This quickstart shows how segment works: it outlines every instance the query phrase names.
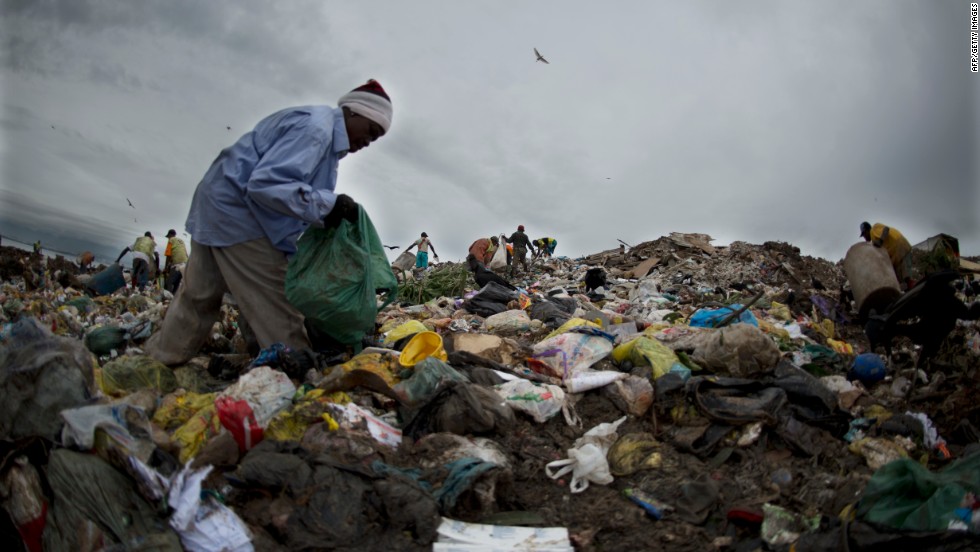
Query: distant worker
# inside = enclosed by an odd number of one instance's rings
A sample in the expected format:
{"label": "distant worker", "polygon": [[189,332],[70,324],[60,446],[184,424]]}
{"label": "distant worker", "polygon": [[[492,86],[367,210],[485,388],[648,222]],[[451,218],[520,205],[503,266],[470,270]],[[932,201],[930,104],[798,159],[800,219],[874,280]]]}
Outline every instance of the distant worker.
{"label": "distant worker", "polygon": [[405,252],[409,252],[413,248],[418,247],[416,256],[415,267],[424,269],[428,267],[428,250],[431,246],[433,252],[434,260],[438,261],[439,258],[437,253],[426,232],[422,232],[419,239],[405,249]]}
{"label": "distant worker", "polygon": [[883,248],[888,254],[896,276],[903,289],[908,289],[910,284],[911,266],[911,245],[903,235],[897,230],[881,223],[871,224],[867,222],[862,222],[860,227],[861,237],[870,242],[876,247]]}
{"label": "distant worker", "polygon": [[[119,255],[115,262],[118,264],[126,253],[132,252],[133,258],[132,271],[131,275],[133,288],[143,290],[151,279],[155,276],[156,269],[159,265],[159,256],[156,250],[156,244],[151,233],[148,231],[142,236],[137,238],[133,245],[125,248]],[[151,266],[151,258],[154,265]]]}
{"label": "distant worker", "polygon": [[286,299],[285,284],[289,257],[297,252],[296,241],[307,228],[332,228],[359,221],[360,206],[349,195],[336,193],[339,161],[364,149],[389,131],[393,113],[391,98],[377,81],[371,80],[337,99],[337,107],[319,105],[285,108],[266,117],[218,155],[196,187],[186,223],[191,250],[181,285],[168,309],[159,332],[150,337],[144,349],[148,355],[169,366],[182,364],[194,357],[207,340],[214,321],[220,316],[223,294],[230,292],[262,349],[280,343],[295,350],[312,348],[302,314]]}
{"label": "distant worker", "polygon": [[94,254],[90,251],[85,251],[79,255],[77,259],[80,268],[80,272],[84,273],[88,272],[91,265],[94,261]]}
{"label": "distant worker", "polygon": [[180,284],[188,258],[186,246],[184,241],[177,237],[176,229],[170,229],[166,236],[168,240],[164,256],[165,258],[163,271],[165,279],[164,288],[171,293],[175,293]]}
{"label": "distant worker", "polygon": [[534,247],[525,232],[525,226],[519,225],[516,230],[506,241],[513,246],[513,258],[511,266],[510,276],[513,277],[516,272],[518,264],[522,265],[524,273],[529,271],[526,257],[528,249],[534,252]]}
{"label": "distant worker", "polygon": [[469,248],[468,253],[474,256],[476,260],[485,265],[489,265],[499,245],[499,240],[497,236],[493,236],[489,238],[482,238],[475,241]]}
{"label": "distant worker", "polygon": [[534,240],[533,244],[537,247],[538,251],[537,253],[545,257],[550,257],[553,255],[557,245],[557,240],[549,237],[545,237]]}

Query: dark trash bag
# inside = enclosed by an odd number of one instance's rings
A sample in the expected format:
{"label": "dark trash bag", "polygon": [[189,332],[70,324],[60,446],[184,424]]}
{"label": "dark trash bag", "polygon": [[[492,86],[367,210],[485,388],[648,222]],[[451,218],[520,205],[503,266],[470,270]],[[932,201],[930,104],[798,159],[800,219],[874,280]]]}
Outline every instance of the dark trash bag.
{"label": "dark trash bag", "polygon": [[85,285],[87,291],[93,295],[109,295],[126,285],[121,265],[114,263],[100,272],[92,276]]}
{"label": "dark trash bag", "polygon": [[495,282],[489,282],[475,295],[464,302],[463,307],[467,311],[480,316],[487,317],[507,310],[507,305],[510,300],[517,298],[517,294],[513,291]]}
{"label": "dark trash bag", "polygon": [[378,308],[376,296],[378,292],[388,292],[384,307],[396,297],[397,283],[377,233],[367,213],[360,206],[358,222],[342,221],[338,227],[329,229],[308,228],[297,242],[297,253],[290,259],[287,270],[285,288],[287,298],[307,319],[309,324],[343,344],[360,347],[362,336],[373,331]]}

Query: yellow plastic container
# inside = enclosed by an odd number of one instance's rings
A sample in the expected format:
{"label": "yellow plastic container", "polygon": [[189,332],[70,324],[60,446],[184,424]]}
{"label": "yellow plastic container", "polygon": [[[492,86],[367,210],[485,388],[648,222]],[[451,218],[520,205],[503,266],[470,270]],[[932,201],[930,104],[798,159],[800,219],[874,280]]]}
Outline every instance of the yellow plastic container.
{"label": "yellow plastic container", "polygon": [[399,363],[403,366],[408,367],[412,367],[421,360],[431,356],[443,361],[448,361],[448,356],[444,348],[442,337],[437,333],[430,331],[424,331],[416,334],[406,345],[402,351],[399,358]]}

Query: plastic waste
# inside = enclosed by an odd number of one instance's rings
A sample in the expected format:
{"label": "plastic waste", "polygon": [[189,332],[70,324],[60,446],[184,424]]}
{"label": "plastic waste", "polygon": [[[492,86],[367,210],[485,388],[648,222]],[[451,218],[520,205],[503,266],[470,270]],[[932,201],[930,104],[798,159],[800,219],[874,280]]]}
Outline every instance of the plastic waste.
{"label": "plastic waste", "polygon": [[587,370],[575,372],[564,380],[564,384],[569,393],[582,393],[594,389],[604,387],[614,382],[627,378],[628,374],[616,371],[604,371]]}
{"label": "plastic waste", "polygon": [[530,330],[531,319],[525,311],[518,309],[506,311],[489,316],[485,321],[485,327],[487,331],[500,335],[512,335]]}
{"label": "plastic waste", "polygon": [[0,501],[16,527],[28,552],[43,552],[42,536],[46,525],[48,504],[43,493],[37,471],[25,455],[14,458],[10,466],[0,479]]}
{"label": "plastic waste", "polygon": [[[719,324],[725,319],[744,306],[740,304],[733,304],[725,307],[714,309],[701,309],[695,312],[690,318],[689,325],[695,327],[715,328]],[[747,309],[739,314],[733,323],[746,323],[758,327],[758,321],[751,310]]]}
{"label": "plastic waste", "polygon": [[213,467],[193,470],[188,466],[175,475],[170,485],[168,504],[174,511],[169,520],[170,525],[178,534],[184,549],[190,552],[251,552],[254,548],[251,543],[251,536],[246,526],[236,514],[209,494],[202,495],[201,484]]}
{"label": "plastic waste", "polygon": [[415,320],[409,320],[388,331],[385,335],[384,344],[389,346],[410,335],[417,334],[417,333],[427,331],[428,329],[421,321]]}
{"label": "plastic waste", "polygon": [[402,350],[399,359],[399,363],[405,367],[412,367],[422,360],[430,357],[443,361],[448,360],[448,356],[444,348],[442,337],[437,333],[429,331],[424,331],[415,334]]}
{"label": "plastic waste", "polygon": [[426,357],[416,364],[411,376],[407,379],[403,380],[392,386],[394,393],[402,400],[403,404],[411,406],[423,403],[432,397],[446,382],[459,382],[470,383],[469,378],[457,371],[453,367],[437,357]]}
{"label": "plastic waste", "polygon": [[602,388],[602,395],[610,399],[616,407],[625,413],[638,417],[642,416],[648,412],[654,401],[654,390],[649,378],[630,375],[625,378],[616,381]]}
{"label": "plastic waste", "polygon": [[118,263],[114,263],[98,273],[93,275],[85,285],[86,290],[95,296],[108,295],[126,286],[126,281],[123,275],[123,269]]}
{"label": "plastic waste", "polygon": [[277,413],[289,406],[296,391],[295,387],[285,373],[263,366],[246,373],[235,383],[219,394],[215,400],[215,406],[221,425],[231,432],[242,451],[247,451],[261,440],[263,430]]}
{"label": "plastic waste", "polygon": [[121,396],[136,390],[148,388],[157,390],[165,394],[174,391],[177,387],[177,380],[172,370],[152,357],[139,355],[141,356],[122,356],[105,364],[97,374],[97,380],[103,392],[111,396]]}
{"label": "plastic waste", "polygon": [[561,411],[565,408],[565,395],[561,388],[555,385],[539,384],[522,379],[518,379],[495,386],[495,391],[502,397],[511,408],[529,415],[538,423],[543,423]]}
{"label": "plastic waste", "polygon": [[438,531],[437,541],[433,545],[433,552],[467,551],[471,550],[475,552],[489,549],[496,550],[539,550],[551,552],[572,552],[573,550],[567,529],[558,527],[522,527],[476,524],[446,518],[442,518]]}
{"label": "plastic waste", "polygon": [[382,308],[396,298],[397,284],[379,237],[367,213],[359,206],[359,215],[356,225],[343,220],[338,227],[330,229],[308,228],[297,242],[297,253],[289,260],[285,284],[286,297],[306,318],[308,323],[341,343],[360,348],[362,336],[373,333],[378,307],[377,293],[381,291],[387,293]]}
{"label": "plastic waste", "polygon": [[586,370],[597,362],[610,354],[613,349],[613,336],[592,328],[577,328],[540,342],[532,347],[534,363],[529,362],[529,367],[541,373],[566,379],[578,372]]}
{"label": "plastic waste", "polygon": [[644,335],[617,346],[613,351],[612,356],[613,360],[620,364],[628,360],[635,365],[649,365],[652,369],[652,378],[657,379],[669,372],[674,364],[679,360],[676,354],[668,347],[653,337]]}
{"label": "plastic waste", "polygon": [[847,375],[847,379],[861,381],[864,385],[869,386],[882,380],[887,374],[887,370],[883,359],[879,355],[872,353],[864,353],[859,355],[855,358]]}
{"label": "plastic waste", "polygon": [[670,505],[658,499],[651,494],[639,489],[631,488],[623,489],[623,494],[632,501],[642,507],[647,513],[651,517],[657,520],[663,519],[664,515],[673,509]]}
{"label": "plastic waste", "polygon": [[572,476],[569,486],[571,493],[577,493],[586,490],[590,483],[605,485],[613,481],[605,454],[617,439],[616,429],[626,420],[625,416],[613,422],[600,424],[591,429],[574,442],[574,446],[567,451],[568,459],[551,462],[546,465],[545,472],[551,479],[556,479],[571,472]]}
{"label": "plastic waste", "polygon": [[699,365],[718,374],[729,374],[736,377],[755,377],[774,368],[781,357],[781,353],[774,341],[757,327],[746,324],[737,324],[732,326],[709,331],[698,334],[693,341],[695,349],[690,358]]}
{"label": "plastic waste", "polygon": [[789,545],[796,542],[802,533],[814,530],[819,526],[820,516],[815,516],[808,518],[776,505],[765,503],[763,507],[764,520],[763,520],[760,535],[765,542],[771,546]]}
{"label": "plastic waste", "polygon": [[649,433],[631,433],[618,438],[608,452],[607,457],[612,475],[619,476],[629,475],[642,470],[661,468],[664,462],[664,458],[660,451],[663,444],[659,442]]}
{"label": "plastic waste", "polygon": [[906,531],[932,531],[963,530],[980,533],[980,516],[975,515],[979,508],[974,498],[980,495],[980,451],[976,451],[932,473],[920,464],[910,459],[900,459],[883,466],[874,473],[864,490],[856,509],[857,516],[866,521]]}

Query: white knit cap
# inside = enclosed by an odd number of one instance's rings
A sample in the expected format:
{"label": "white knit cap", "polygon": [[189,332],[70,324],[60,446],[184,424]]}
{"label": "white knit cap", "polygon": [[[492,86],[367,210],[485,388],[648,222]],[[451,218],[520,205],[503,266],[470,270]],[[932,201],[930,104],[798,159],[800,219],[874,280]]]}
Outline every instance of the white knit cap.
{"label": "white knit cap", "polygon": [[387,134],[391,124],[393,110],[391,101],[387,94],[378,82],[372,79],[365,84],[342,96],[338,101],[338,106],[348,108],[353,112],[365,117],[380,125]]}

